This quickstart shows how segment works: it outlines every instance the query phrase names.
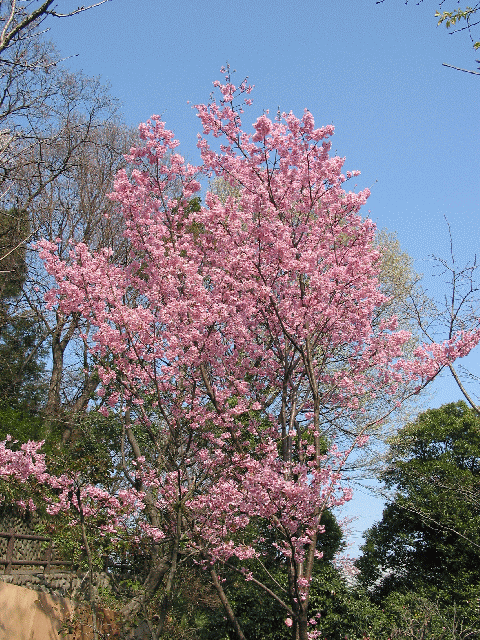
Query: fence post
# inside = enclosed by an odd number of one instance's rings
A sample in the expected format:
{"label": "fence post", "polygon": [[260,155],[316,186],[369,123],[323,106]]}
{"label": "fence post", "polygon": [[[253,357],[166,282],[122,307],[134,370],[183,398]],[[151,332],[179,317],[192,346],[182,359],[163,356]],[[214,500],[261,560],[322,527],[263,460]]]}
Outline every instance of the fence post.
{"label": "fence post", "polygon": [[12,574],[12,566],[13,556],[15,541],[15,533],[14,529],[10,529],[9,534],[8,545],[7,543],[6,560],[7,564],[5,565],[5,569],[4,574]]}
{"label": "fence post", "polygon": [[47,549],[45,555],[46,564],[44,567],[44,574],[49,572],[50,568],[50,564],[52,559],[52,543],[50,543],[50,545]]}

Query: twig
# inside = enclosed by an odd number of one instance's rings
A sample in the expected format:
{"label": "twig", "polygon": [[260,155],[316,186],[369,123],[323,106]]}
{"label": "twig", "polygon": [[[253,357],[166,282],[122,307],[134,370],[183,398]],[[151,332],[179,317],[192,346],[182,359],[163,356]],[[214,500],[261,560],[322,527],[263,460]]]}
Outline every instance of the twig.
{"label": "twig", "polygon": [[468,73],[476,75],[480,75],[480,72],[472,71],[473,70],[468,70],[444,63],[442,63],[442,66],[448,67],[453,69]]}

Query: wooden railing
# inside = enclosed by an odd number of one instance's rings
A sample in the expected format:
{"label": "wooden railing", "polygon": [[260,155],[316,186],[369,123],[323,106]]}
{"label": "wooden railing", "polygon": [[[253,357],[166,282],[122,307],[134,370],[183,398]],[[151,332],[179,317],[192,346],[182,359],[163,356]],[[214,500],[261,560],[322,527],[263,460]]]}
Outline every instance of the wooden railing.
{"label": "wooden railing", "polygon": [[[0,537],[8,539],[6,554],[5,559],[0,559],[0,564],[5,567],[4,574],[12,574],[12,566],[43,566],[46,574],[52,566],[72,566],[72,562],[60,560],[52,560],[53,552],[52,540],[50,538],[38,535],[28,534],[21,534],[17,533],[12,529],[7,532],[0,532]],[[33,540],[43,542],[50,542],[49,547],[45,550],[45,560],[18,560],[14,559],[15,539],[26,540]]]}

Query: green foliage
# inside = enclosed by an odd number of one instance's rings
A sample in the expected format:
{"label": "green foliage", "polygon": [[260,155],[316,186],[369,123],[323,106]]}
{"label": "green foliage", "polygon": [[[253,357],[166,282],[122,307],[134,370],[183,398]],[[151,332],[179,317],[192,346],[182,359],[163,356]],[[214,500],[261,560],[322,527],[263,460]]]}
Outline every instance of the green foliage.
{"label": "green foliage", "polygon": [[[263,592],[251,582],[245,581],[243,577],[237,574],[227,574],[223,587],[228,596],[232,608],[246,637],[250,640],[289,640],[291,634],[284,622],[287,615],[280,605]],[[199,637],[203,640],[235,640],[236,636],[228,620],[222,607],[208,612],[208,622],[201,631]],[[284,576],[274,575],[277,581],[283,588],[287,587]]]}
{"label": "green foliage", "polygon": [[53,474],[59,474],[67,468],[71,473],[81,473],[84,481],[93,484],[98,484],[106,488],[112,489],[120,483],[120,461],[112,455],[112,451],[120,451],[120,441],[122,430],[119,417],[112,415],[106,417],[95,411],[81,414],[63,416],[63,424],[59,426],[59,432],[62,432],[65,424],[69,422],[76,436],[61,447],[56,448],[55,455],[51,457],[50,470]]}
{"label": "green foliage", "polygon": [[[245,580],[243,576],[227,567],[217,569],[225,580],[223,587],[247,640],[290,640],[291,632],[285,624],[285,620],[288,615],[284,608],[260,587],[251,581]],[[316,561],[311,596],[315,605],[312,611],[329,610],[324,601],[327,593],[337,588],[333,583],[341,585],[344,581],[332,564],[333,557],[343,546],[343,534],[333,514],[326,510],[321,516],[326,531],[318,537],[317,546],[318,550],[323,552],[323,558]],[[262,537],[264,541],[262,547],[263,555],[261,564],[257,559],[241,563],[231,563],[238,568],[245,568],[247,572],[251,570],[260,582],[282,597],[282,588],[286,594],[288,582],[286,562],[279,559],[279,553],[273,545],[276,541],[272,532],[259,521],[250,523],[247,533],[256,538]],[[220,607],[207,610],[208,622],[199,636],[204,640],[234,639],[236,637],[223,609]]]}
{"label": "green foliage", "polygon": [[7,402],[0,402],[0,440],[4,440],[9,434],[21,443],[31,440],[38,441],[44,439],[44,422],[40,415],[34,415],[29,411],[21,407],[12,406]]}
{"label": "green foliage", "polygon": [[[434,16],[439,18],[437,25],[445,23],[447,29],[453,26],[458,22],[462,20],[466,21],[468,25],[471,17],[477,12],[478,6],[474,8],[468,7],[464,9],[459,8],[452,11],[445,11],[441,12],[437,10]],[[480,48],[480,42],[474,42],[473,45],[475,49]]]}
{"label": "green foliage", "polygon": [[478,610],[472,611],[471,605],[480,595],[480,579],[478,573],[480,562],[480,419],[464,402],[458,402],[425,412],[413,423],[406,426],[391,443],[388,467],[383,477],[388,487],[397,489],[393,499],[385,508],[382,520],[367,532],[362,556],[356,564],[361,571],[360,582],[372,592],[373,599],[385,605],[394,597],[407,597],[409,593],[421,594],[430,602],[437,603],[444,615],[455,616],[459,624],[475,626],[478,621]]}
{"label": "green foliage", "polygon": [[4,439],[9,434],[21,443],[30,440],[42,440],[45,436],[44,422],[41,416],[41,411],[46,389],[44,373],[45,369],[44,349],[39,348],[38,326],[33,319],[19,315],[10,315],[6,310],[8,306],[0,301],[4,311],[3,324],[0,329],[0,439]]}
{"label": "green foliage", "polygon": [[0,381],[0,402],[19,407],[28,407],[33,413],[38,412],[45,392],[45,382],[43,376],[45,367],[44,358],[45,350],[38,347],[40,340],[37,323],[31,318],[20,315],[9,315],[5,313],[6,317],[0,331],[0,367],[2,374]]}
{"label": "green foliage", "polygon": [[42,423],[38,415],[44,395],[45,387],[43,376],[45,365],[44,359],[45,351],[37,345],[41,343],[37,321],[17,306],[17,300],[22,290],[27,270],[25,243],[29,236],[29,223],[25,213],[11,209],[7,211],[0,211],[0,403],[0,438],[4,438],[8,434],[23,442],[33,439],[42,439],[43,435]]}
{"label": "green foliage", "polygon": [[[36,322],[26,314],[16,308],[16,301],[22,290],[27,270],[26,255],[26,242],[29,236],[29,223],[25,213],[12,209],[0,212],[0,369],[2,373],[0,384],[0,403],[8,399],[11,404],[21,405],[25,400],[30,405],[39,403],[38,380],[43,369],[42,354],[37,352],[38,330]],[[14,396],[15,402],[11,403]]]}
{"label": "green foliage", "polygon": [[459,614],[455,606],[449,607],[440,606],[438,599],[434,600],[428,598],[421,592],[412,591],[404,594],[397,592],[392,592],[382,605],[386,621],[386,630],[388,630],[388,640],[405,640],[406,638],[436,640],[474,640],[479,638],[478,619],[478,601],[472,601],[468,618],[474,622],[474,626],[470,626]]}
{"label": "green foliage", "polygon": [[26,241],[28,241],[30,230],[30,226],[26,212],[21,212],[14,209],[7,210],[0,210],[0,297],[2,300],[18,296],[20,292],[25,279],[26,271]]}
{"label": "green foliage", "polygon": [[328,638],[328,640],[359,640],[366,637],[387,639],[386,619],[380,608],[370,600],[367,594],[363,589],[347,584],[345,580],[333,566],[327,564],[322,566],[312,580],[311,591],[311,604],[312,612],[320,614],[317,619],[316,629],[321,632],[321,638]]}

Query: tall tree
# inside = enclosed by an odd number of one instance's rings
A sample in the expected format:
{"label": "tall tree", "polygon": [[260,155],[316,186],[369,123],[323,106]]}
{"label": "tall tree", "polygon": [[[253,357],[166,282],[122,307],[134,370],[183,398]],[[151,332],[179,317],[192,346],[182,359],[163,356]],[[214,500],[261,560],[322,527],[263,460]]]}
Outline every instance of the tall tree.
{"label": "tall tree", "polygon": [[0,432],[3,438],[8,433],[14,433],[20,440],[37,439],[42,437],[41,422],[37,416],[44,398],[45,386],[45,350],[43,346],[36,318],[19,305],[19,301],[25,281],[27,270],[26,248],[24,240],[28,235],[29,223],[27,216],[12,209],[0,212],[0,253],[1,258],[0,287],[0,409],[1,421]]}
{"label": "tall tree", "polygon": [[[24,234],[8,234],[19,244],[15,252],[26,251],[26,259],[22,261],[22,290],[15,295],[18,312],[24,317],[37,320],[36,343],[31,350],[42,350],[46,344],[51,350],[52,366],[44,413],[53,419],[61,415],[65,408],[79,411],[85,408],[97,383],[89,374],[88,355],[74,344],[79,332],[78,317],[47,312],[42,295],[52,285],[31,247],[34,239],[62,237],[67,251],[69,239],[82,240],[92,247],[111,245],[119,249],[122,233],[106,194],[113,188],[113,176],[124,163],[124,156],[138,137],[124,126],[118,116],[118,103],[98,80],[67,72],[53,45],[45,41],[39,24],[48,17],[60,16],[59,9],[50,2],[44,2],[33,10],[31,3],[11,1],[0,4],[0,19],[3,23],[3,48],[0,60],[0,127],[1,131],[0,194],[2,208],[2,226],[6,232],[14,226]],[[5,245],[0,261],[4,271],[12,271],[7,261],[15,254]],[[64,364],[69,349],[71,368],[67,371]],[[72,15],[104,2],[63,14]],[[66,439],[71,430],[68,426],[64,433]]]}
{"label": "tall tree", "polygon": [[[88,524],[118,538],[129,532],[149,546],[150,562],[142,589],[122,609],[131,621],[162,585],[162,600],[156,638],[163,636],[179,567],[192,556],[208,573],[238,639],[246,638],[222,584],[223,573],[238,568],[240,576],[264,591],[283,609],[292,639],[307,640],[311,623],[310,593],[325,511],[350,499],[352,493],[341,484],[341,472],[349,456],[406,397],[434,377],[443,364],[474,345],[480,336],[454,336],[446,344],[417,349],[412,355],[407,347],[410,333],[397,329],[398,319],[389,316],[378,278],[381,262],[373,222],[358,215],[370,192],[346,192],[344,183],[357,172],[342,172],[343,159],[329,156],[331,127],[316,128],[308,110],[300,119],[289,113],[272,122],[265,113],[255,122],[253,134],[241,130],[242,102],[249,106],[251,88],[244,81],[237,89],[226,70],[226,82],[215,82],[221,98],[197,107],[204,134],[199,140],[203,167],[190,166],[175,151],[177,143],[158,116],[139,128],[143,144],[130,151],[128,169],[118,172],[112,197],[122,217],[126,253],[117,254],[113,245],[92,250],[74,237],[68,254],[61,237],[42,241],[42,257],[57,286],[47,294],[47,304],[59,314],[80,319],[89,329],[82,336],[101,383],[96,395],[102,413],[118,415],[120,449],[114,453],[124,481],[104,489],[75,475],[49,476],[34,443],[15,453],[3,444],[4,473],[19,478],[27,471],[56,489],[51,514],[70,509],[85,538]],[[243,563],[264,558],[265,535],[252,535],[251,525],[260,521],[273,538],[277,565],[284,573],[285,584],[269,586]],[[234,190],[223,199],[208,191],[203,207],[195,198],[199,190],[198,172],[225,179]]]}
{"label": "tall tree", "polygon": [[[98,220],[109,209],[99,201],[111,187],[111,176],[129,148],[128,133],[118,120],[118,105],[99,80],[67,72],[54,46],[45,41],[45,21],[74,15],[104,4],[105,0],[64,12],[51,0],[33,3],[22,0],[1,0],[0,8],[0,269],[4,276],[1,281],[4,336],[11,344],[2,343],[7,353],[16,344],[17,357],[4,356],[4,380],[9,370],[15,378],[33,368],[35,358],[50,340],[53,362],[46,404],[47,413],[52,415],[60,413],[64,352],[77,330],[75,319],[49,315],[39,300],[48,283],[45,272],[41,273],[36,256],[30,249],[32,241],[40,237],[64,236],[67,241],[79,228],[79,198],[89,238],[99,234],[91,229],[114,227],[113,221],[99,225]],[[84,407],[95,384],[90,379],[88,386],[72,393]],[[86,179],[90,169],[100,187],[94,194],[93,178]],[[24,348],[18,347],[21,333]],[[7,290],[13,286],[14,296]],[[82,369],[89,369],[82,361]]]}
{"label": "tall tree", "polygon": [[367,532],[363,553],[358,563],[363,584],[372,589],[377,598],[382,599],[392,592],[423,591],[434,600],[438,598],[445,603],[457,605],[459,613],[480,590],[477,568],[480,561],[480,421],[476,413],[462,401],[424,412],[414,422],[403,428],[391,444],[387,468],[383,475],[387,486],[396,490],[392,499],[387,505],[382,520]]}
{"label": "tall tree", "polygon": [[[70,242],[83,242],[93,250],[107,246],[113,251],[116,260],[126,262],[128,244],[123,236],[123,221],[115,206],[106,195],[113,189],[113,178],[117,171],[125,165],[125,155],[138,140],[138,133],[113,119],[98,122],[87,131],[74,129],[69,132],[69,145],[76,140],[65,171],[47,184],[28,209],[31,220],[37,231],[37,237],[41,236],[53,241],[61,237],[60,252],[66,256],[70,250]],[[29,255],[29,268],[23,294],[24,305],[38,318],[51,353],[52,367],[45,409],[45,414],[53,418],[61,416],[65,411],[76,413],[85,409],[98,383],[97,377],[92,374],[87,344],[78,339],[81,332],[88,334],[89,326],[81,321],[78,314],[65,314],[59,311],[50,311],[45,307],[44,296],[52,284],[35,250],[30,250]],[[64,144],[60,142],[50,149],[48,157],[57,162],[65,156]],[[64,441],[71,436],[71,425],[66,424],[63,437]]]}
{"label": "tall tree", "polygon": [[[96,329],[89,344],[97,359],[105,406],[125,411],[129,421],[124,429],[131,453],[123,462],[133,487],[146,489],[144,529],[157,537],[160,555],[149,580],[151,589],[166,575],[165,600],[168,604],[180,557],[189,551],[207,566],[238,637],[244,637],[218,577],[222,565],[234,557],[241,561],[260,554],[261,541],[248,539],[245,530],[252,518],[263,518],[276,532],[277,546],[287,573],[287,594],[282,596],[258,582],[288,613],[293,635],[305,640],[308,634],[309,593],[324,510],[349,498],[348,491],[338,490],[339,472],[352,447],[361,445],[377,422],[390,413],[407,394],[396,395],[403,382],[432,378],[443,362],[464,347],[462,335],[439,347],[434,357],[422,350],[410,361],[401,358],[410,334],[396,330],[397,319],[388,317],[374,324],[377,309],[386,302],[378,283],[379,255],[374,246],[375,225],[357,215],[369,192],[353,193],[342,188],[352,173],[342,174],[343,159],[328,157],[330,127],[316,129],[310,112],[299,119],[289,113],[272,122],[265,114],[256,121],[253,135],[241,130],[241,109],[232,106],[238,99],[250,103],[247,83],[234,87],[227,72],[226,84],[216,83],[222,99],[197,107],[205,134],[224,139],[218,152],[203,137],[199,140],[204,172],[223,178],[240,193],[222,199],[208,192],[204,206],[192,211],[191,200],[200,187],[196,179],[199,169],[186,164],[174,150],[177,143],[157,116],[140,129],[144,145],[131,152],[132,171],[118,173],[113,198],[121,205],[130,252],[129,265],[116,262],[109,247],[93,253],[81,242],[65,261],[58,256],[58,242],[43,242],[43,256],[58,285],[48,299],[64,313],[78,313]],[[325,454],[323,442],[337,433],[349,440],[348,452]],[[171,193],[172,182],[182,187],[180,194]],[[374,402],[380,394],[384,399],[380,406]]]}
{"label": "tall tree", "polygon": [[[17,187],[26,164],[29,168],[28,193],[30,201],[47,184],[64,170],[68,155],[54,163],[44,158],[46,150],[60,140],[65,130],[65,122],[70,133],[76,125],[78,131],[89,123],[91,127],[98,121],[101,113],[112,109],[112,101],[98,82],[65,72],[59,54],[51,44],[45,41],[42,22],[50,16],[62,16],[51,0],[39,3],[27,2],[23,0],[1,0],[0,5],[0,126],[1,133],[0,152],[1,157],[0,190],[4,209],[18,200]],[[64,17],[84,11],[107,1],[102,0],[94,5],[65,13]],[[21,208],[26,208],[25,191],[21,198]],[[80,112],[84,122],[78,122]],[[68,138],[63,136],[64,145]]]}

